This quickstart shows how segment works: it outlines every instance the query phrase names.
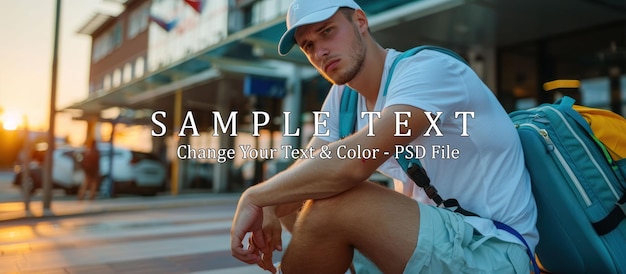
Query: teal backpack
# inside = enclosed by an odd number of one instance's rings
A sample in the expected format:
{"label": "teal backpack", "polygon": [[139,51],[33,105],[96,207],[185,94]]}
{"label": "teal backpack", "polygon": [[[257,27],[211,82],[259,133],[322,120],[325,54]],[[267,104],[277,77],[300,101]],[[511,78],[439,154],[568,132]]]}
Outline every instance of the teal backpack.
{"label": "teal backpack", "polygon": [[[434,201],[439,206],[452,209],[456,212],[468,216],[478,216],[475,214],[463,209],[455,199],[450,199],[444,200],[437,192],[434,186],[430,185],[430,180],[419,159],[411,157],[406,152],[396,156],[398,163],[407,174],[419,187],[423,188],[428,197]],[[356,131],[357,108],[358,102],[358,92],[346,86],[341,97],[340,108],[339,132],[341,138],[345,138]],[[440,47],[424,45],[416,47],[402,53],[394,60],[389,71],[384,87],[383,96],[387,95],[387,90],[396,66],[402,59],[412,56],[423,50],[431,50],[440,52],[451,56],[463,63],[467,64],[465,60],[453,51]],[[539,273],[539,269],[531,250],[522,235],[511,227],[503,223],[493,220],[494,223],[497,228],[508,232],[515,236],[523,242],[527,249],[528,254],[531,259],[535,273]]]}
{"label": "teal backpack", "polygon": [[[527,167],[530,173],[533,191],[538,210],[537,227],[541,237],[536,250],[538,258],[547,271],[558,273],[626,273],[626,223],[625,219],[626,207],[626,158],[615,162],[607,151],[607,147],[596,137],[589,124],[574,108],[574,99],[565,97],[552,104],[543,104],[534,108],[512,112],[510,116],[516,127],[522,143]],[[624,136],[624,132],[616,132],[616,135]],[[626,137],[621,137],[623,145]],[[615,127],[607,130],[620,130]]]}

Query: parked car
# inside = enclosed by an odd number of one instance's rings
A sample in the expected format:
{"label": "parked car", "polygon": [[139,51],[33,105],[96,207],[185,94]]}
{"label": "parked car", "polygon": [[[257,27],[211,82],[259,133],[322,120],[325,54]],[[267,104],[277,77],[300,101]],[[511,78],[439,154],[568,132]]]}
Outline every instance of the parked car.
{"label": "parked car", "polygon": [[[166,166],[153,154],[129,150],[124,148],[113,147],[113,169],[112,178],[114,183],[111,196],[124,193],[146,195],[155,195],[164,189],[167,175]],[[83,157],[84,147],[59,147],[54,150],[53,157],[52,184],[54,188],[65,190],[66,194],[76,194],[84,179],[84,173],[80,164]],[[109,178],[111,147],[108,143],[99,143],[98,148],[100,152],[100,164],[101,186],[105,184]],[[43,166],[41,161],[32,161],[30,165],[30,176],[34,186],[31,192],[43,187]],[[14,185],[21,188],[22,176],[22,166],[16,166]]]}
{"label": "parked car", "polygon": [[[52,186],[56,189],[64,189],[67,194],[76,194],[81,183],[84,175],[81,175],[74,171],[75,165],[74,156],[74,148],[68,147],[57,147],[53,154],[54,163],[52,175]],[[38,151],[33,151],[29,165],[29,173],[33,186],[30,193],[34,193],[38,189],[43,187],[43,161],[45,157],[45,151]],[[13,185],[17,187],[21,187],[24,170],[21,162],[14,166],[15,175]]]}

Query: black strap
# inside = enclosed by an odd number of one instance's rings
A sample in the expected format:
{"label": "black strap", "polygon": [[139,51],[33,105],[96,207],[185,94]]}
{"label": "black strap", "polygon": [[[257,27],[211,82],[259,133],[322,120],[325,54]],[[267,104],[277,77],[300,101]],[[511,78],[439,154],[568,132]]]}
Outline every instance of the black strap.
{"label": "black strap", "polygon": [[603,235],[608,233],[615,229],[626,217],[626,192],[619,200],[615,206],[607,216],[601,220],[592,224],[593,228],[599,235]]}
{"label": "black strap", "polygon": [[[430,180],[419,159],[408,159],[402,153],[397,159],[398,163],[417,186],[423,188],[428,197],[432,200],[439,206],[443,205],[446,208],[460,214],[467,216],[480,216],[462,208],[456,199],[449,199],[444,201],[438,193],[435,187],[430,184]],[[341,138],[345,138],[355,131],[356,117],[357,92],[346,86],[341,99],[340,130]],[[391,76],[398,62],[405,57],[413,55],[421,50],[426,49],[435,50],[452,56],[466,64],[465,60],[450,50],[429,46],[420,46],[412,49],[401,54],[393,63],[388,75],[384,90],[385,96],[392,77]],[[530,248],[523,237],[514,228],[494,220],[495,226],[499,229],[503,229],[517,237],[525,244],[531,261],[532,261],[535,273],[539,273],[539,268]]]}
{"label": "black strap", "polygon": [[438,205],[439,205],[444,201],[438,193],[435,187],[430,184],[430,180],[425,170],[421,164],[412,162],[409,162],[406,171],[407,175],[413,180],[416,185],[424,190],[428,197],[432,200]]}
{"label": "black strap", "polygon": [[464,209],[460,206],[459,202],[455,199],[451,199],[443,200],[434,186],[430,184],[430,180],[426,173],[424,169],[421,165],[410,163],[407,172],[408,176],[416,183],[416,185],[422,188],[430,199],[434,201],[437,206],[442,206],[455,212],[467,216],[480,216],[472,212]]}
{"label": "black strap", "polygon": [[455,212],[461,214],[465,216],[473,216],[480,217],[480,216],[470,211],[464,209],[460,206],[459,202],[455,199],[448,199],[443,202],[444,207],[454,211]]}

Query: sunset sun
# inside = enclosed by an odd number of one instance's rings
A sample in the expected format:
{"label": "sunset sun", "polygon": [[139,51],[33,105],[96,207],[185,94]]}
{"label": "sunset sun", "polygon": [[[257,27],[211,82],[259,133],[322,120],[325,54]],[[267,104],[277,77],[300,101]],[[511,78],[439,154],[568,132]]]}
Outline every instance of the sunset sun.
{"label": "sunset sun", "polygon": [[6,113],[1,116],[0,117],[0,121],[2,122],[2,126],[4,130],[8,130],[10,131],[18,129],[18,128],[21,124],[21,119],[18,115],[11,113]]}

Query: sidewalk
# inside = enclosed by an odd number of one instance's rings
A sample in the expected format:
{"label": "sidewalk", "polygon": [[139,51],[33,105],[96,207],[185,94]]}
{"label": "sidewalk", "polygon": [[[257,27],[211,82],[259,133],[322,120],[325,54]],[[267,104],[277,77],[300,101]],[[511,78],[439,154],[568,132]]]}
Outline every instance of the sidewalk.
{"label": "sidewalk", "polygon": [[44,213],[43,208],[43,203],[40,201],[30,201],[30,214],[24,210],[24,202],[0,202],[0,222],[30,218],[39,218],[82,215],[89,214],[97,214],[111,212],[132,211],[153,209],[189,207],[211,205],[232,204],[236,204],[241,193],[223,193],[219,194],[211,193],[189,193],[191,194],[168,195],[149,197],[123,197],[108,199],[97,199],[93,201],[61,200],[53,200],[51,204],[51,212]]}

